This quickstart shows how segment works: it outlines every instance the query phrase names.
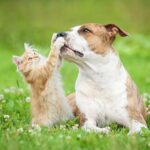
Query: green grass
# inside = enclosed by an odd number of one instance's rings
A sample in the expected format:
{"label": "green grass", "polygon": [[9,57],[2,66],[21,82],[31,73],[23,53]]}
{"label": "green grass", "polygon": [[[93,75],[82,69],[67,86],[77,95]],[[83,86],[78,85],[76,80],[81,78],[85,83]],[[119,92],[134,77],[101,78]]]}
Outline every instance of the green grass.
{"label": "green grass", "polygon": [[[16,72],[16,68],[12,61],[12,55],[20,55],[23,51],[23,43],[28,42],[33,43],[42,54],[47,55],[49,51],[50,38],[53,32],[68,30],[72,26],[88,22],[111,23],[116,23],[131,34],[129,37],[123,38],[118,37],[113,45],[117,50],[123,63],[138,86],[140,91],[147,99],[147,104],[150,104],[150,32],[149,28],[150,24],[149,17],[149,13],[150,0],[128,0],[124,1],[116,0],[104,0],[100,1],[94,0],[85,0],[81,1],[77,0],[68,0],[50,1],[46,0],[40,1],[16,0],[12,1],[6,0],[0,0],[0,81],[0,150],[26,150],[37,149],[41,150],[54,149],[63,149],[78,150],[83,149],[120,150],[124,149],[129,150],[146,150],[150,149],[150,132],[146,130],[140,135],[127,136],[128,130],[115,124],[110,125],[111,131],[109,135],[105,135],[93,133],[87,133],[81,130],[82,129],[73,130],[74,126],[78,123],[78,118],[65,123],[63,128],[58,125],[50,129],[46,128],[39,128],[35,127],[31,128],[30,123],[31,118],[30,113],[30,103],[25,100],[29,95],[28,87],[23,81],[21,76]],[[78,71],[76,66],[65,61],[61,69],[61,71],[66,95],[74,91],[74,86]],[[149,128],[150,126],[150,117],[147,121]],[[1,98],[3,94],[4,98]]]}
{"label": "green grass", "polygon": [[[30,122],[31,117],[29,112],[30,104],[26,99],[27,95],[22,89],[14,88],[8,88],[10,89],[5,89],[2,93],[4,97],[0,104],[0,111],[2,114],[0,117],[0,145],[1,145],[0,149],[5,150],[18,150],[35,149],[39,150],[42,149],[46,150],[51,149],[68,149],[72,150],[81,149],[102,149],[113,150],[120,149],[118,150],[126,149],[131,150],[135,149],[136,150],[140,149],[145,150],[149,149],[150,145],[150,131],[146,130],[140,135],[127,136],[128,130],[119,126],[115,124],[110,125],[111,131],[109,135],[104,135],[96,133],[89,133],[85,132],[78,128],[76,128],[76,124],[78,123],[78,119],[71,120],[65,123],[65,122],[50,129],[46,128],[41,128],[37,126],[31,127]],[[149,103],[150,101],[150,95],[149,97]]]}

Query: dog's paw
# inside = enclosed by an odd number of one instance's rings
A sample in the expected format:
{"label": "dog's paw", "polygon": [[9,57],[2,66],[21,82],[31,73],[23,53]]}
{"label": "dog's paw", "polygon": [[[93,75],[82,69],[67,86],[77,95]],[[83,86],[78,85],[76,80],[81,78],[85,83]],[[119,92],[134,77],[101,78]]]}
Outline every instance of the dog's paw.
{"label": "dog's paw", "polygon": [[94,132],[98,133],[107,134],[110,132],[110,127],[101,128],[96,126],[84,126],[81,128],[88,132]]}

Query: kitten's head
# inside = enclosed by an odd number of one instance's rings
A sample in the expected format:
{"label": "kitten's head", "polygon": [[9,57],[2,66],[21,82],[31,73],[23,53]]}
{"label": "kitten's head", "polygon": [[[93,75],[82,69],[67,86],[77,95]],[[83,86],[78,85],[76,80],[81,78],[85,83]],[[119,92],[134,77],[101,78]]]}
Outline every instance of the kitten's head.
{"label": "kitten's head", "polygon": [[18,70],[25,75],[26,74],[30,73],[30,72],[34,71],[34,69],[40,65],[42,60],[43,60],[43,57],[35,51],[32,47],[25,43],[24,45],[25,51],[22,56],[13,56],[13,61],[16,65]]}

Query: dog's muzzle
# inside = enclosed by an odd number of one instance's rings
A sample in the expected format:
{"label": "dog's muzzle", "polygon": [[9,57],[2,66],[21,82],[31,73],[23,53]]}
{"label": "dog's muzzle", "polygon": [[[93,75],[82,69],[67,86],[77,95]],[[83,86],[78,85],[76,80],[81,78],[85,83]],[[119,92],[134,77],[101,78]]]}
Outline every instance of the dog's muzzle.
{"label": "dog's muzzle", "polygon": [[[61,51],[70,50],[74,52],[74,53],[80,57],[83,57],[84,56],[83,53],[82,53],[79,51],[74,49],[69,46],[68,47],[67,41],[66,43],[61,49]],[[57,32],[56,39],[60,37],[65,38],[67,37],[67,33],[65,32],[59,32],[58,34]]]}
{"label": "dog's muzzle", "polygon": [[64,32],[61,32],[57,33],[57,34],[56,38],[61,37],[66,37],[67,35],[68,34]]}

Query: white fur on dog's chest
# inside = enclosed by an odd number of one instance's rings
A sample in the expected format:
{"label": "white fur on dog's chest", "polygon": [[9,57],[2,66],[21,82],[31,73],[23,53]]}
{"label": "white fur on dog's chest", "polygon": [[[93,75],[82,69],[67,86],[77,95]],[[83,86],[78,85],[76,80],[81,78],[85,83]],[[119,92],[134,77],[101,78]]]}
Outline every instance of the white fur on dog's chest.
{"label": "white fur on dog's chest", "polygon": [[[88,119],[89,118],[96,119],[98,124],[103,125],[104,125],[110,122],[115,122],[117,119],[119,123],[122,123],[122,118],[120,118],[119,114],[121,113],[125,115],[124,118],[128,118],[126,108],[128,101],[127,102],[127,97],[125,83],[127,78],[127,74],[123,66],[115,67],[118,62],[119,64],[117,57],[116,58],[112,57],[112,62],[108,63],[103,66],[97,64],[97,66],[91,66],[95,71],[97,67],[97,69],[96,73],[92,73],[92,71],[85,72],[88,70],[81,70],[80,69],[78,78],[76,82],[76,101],[78,106],[82,113],[84,113]],[[109,79],[112,78],[112,80]]]}

